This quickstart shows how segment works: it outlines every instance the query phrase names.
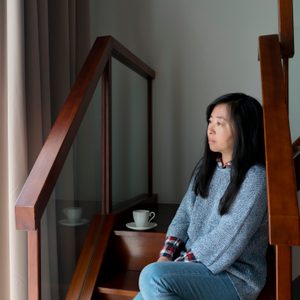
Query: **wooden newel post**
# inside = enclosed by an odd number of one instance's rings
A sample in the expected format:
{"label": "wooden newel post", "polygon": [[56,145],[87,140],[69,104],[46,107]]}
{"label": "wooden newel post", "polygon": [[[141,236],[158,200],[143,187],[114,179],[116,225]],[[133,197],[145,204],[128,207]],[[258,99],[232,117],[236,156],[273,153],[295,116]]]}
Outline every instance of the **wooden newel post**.
{"label": "wooden newel post", "polygon": [[292,285],[292,270],[291,251],[291,247],[287,245],[276,245],[276,299],[279,300],[283,300],[292,299],[291,292],[292,288],[291,283]]}
{"label": "wooden newel post", "polygon": [[40,229],[32,231],[28,231],[28,299],[33,300],[41,300],[41,255],[40,251],[41,247],[40,242]]}

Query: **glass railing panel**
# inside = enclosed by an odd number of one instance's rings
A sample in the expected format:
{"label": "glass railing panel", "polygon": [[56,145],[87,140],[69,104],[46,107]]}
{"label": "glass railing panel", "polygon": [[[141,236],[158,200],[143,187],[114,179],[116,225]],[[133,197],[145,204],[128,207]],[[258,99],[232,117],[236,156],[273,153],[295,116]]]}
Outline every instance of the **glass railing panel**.
{"label": "glass railing panel", "polygon": [[42,283],[43,295],[42,299],[64,299],[77,263],[87,232],[89,224],[94,214],[101,210],[101,85],[100,81],[85,115],[57,182],[42,220],[41,232],[42,246]]}
{"label": "glass railing panel", "polygon": [[139,75],[116,60],[112,59],[112,64],[112,204],[113,208],[126,201],[148,192],[148,149],[147,126],[147,80]]}

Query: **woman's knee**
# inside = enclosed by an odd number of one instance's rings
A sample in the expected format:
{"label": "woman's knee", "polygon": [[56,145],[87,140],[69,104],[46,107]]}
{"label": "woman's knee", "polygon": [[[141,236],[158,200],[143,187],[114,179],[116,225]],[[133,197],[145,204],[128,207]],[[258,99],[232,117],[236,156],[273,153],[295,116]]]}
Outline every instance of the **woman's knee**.
{"label": "woman's knee", "polygon": [[153,284],[156,285],[164,272],[164,266],[162,266],[166,263],[160,262],[156,262],[148,265],[142,270],[139,279],[139,284],[141,291],[144,287],[148,287],[150,283],[152,286]]}

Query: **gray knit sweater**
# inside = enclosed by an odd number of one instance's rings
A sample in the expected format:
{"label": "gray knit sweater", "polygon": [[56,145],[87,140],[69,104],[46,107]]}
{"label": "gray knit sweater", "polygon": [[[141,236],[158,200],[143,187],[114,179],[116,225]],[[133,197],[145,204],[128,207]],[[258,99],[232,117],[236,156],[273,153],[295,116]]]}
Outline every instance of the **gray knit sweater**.
{"label": "gray knit sweater", "polygon": [[167,236],[172,236],[182,239],[186,244],[186,249],[191,250],[198,261],[203,263],[214,275],[223,271],[227,273],[241,299],[256,299],[265,283],[266,277],[266,261],[265,257],[268,241],[267,203],[265,169],[261,166],[255,165],[249,169],[236,198],[231,205],[228,213],[220,216],[218,209],[219,202],[230,181],[230,168],[222,168],[217,166],[210,185],[208,198],[203,199],[193,192],[193,179],[167,231]]}

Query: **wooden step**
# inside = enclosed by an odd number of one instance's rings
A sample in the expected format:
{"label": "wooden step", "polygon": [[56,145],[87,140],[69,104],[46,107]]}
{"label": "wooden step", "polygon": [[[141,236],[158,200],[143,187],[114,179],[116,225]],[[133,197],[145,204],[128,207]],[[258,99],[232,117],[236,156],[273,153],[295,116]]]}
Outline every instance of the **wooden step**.
{"label": "wooden step", "polygon": [[101,299],[133,299],[138,292],[138,280],[140,272],[138,271],[130,271],[126,271],[117,273],[113,278],[105,280],[106,281],[101,282],[101,286],[97,287],[97,290]]}
{"label": "wooden step", "polygon": [[164,243],[167,228],[176,211],[178,205],[158,205],[155,221],[158,226],[148,231],[137,231],[131,230],[126,227],[126,223],[130,222],[132,218],[132,212],[119,218],[112,233],[109,245],[108,244],[104,262],[102,265],[98,278],[97,286],[95,289],[96,294],[94,298],[105,300],[132,300],[138,292],[138,280],[140,272],[145,266],[157,260]]}
{"label": "wooden step", "polygon": [[160,251],[163,245],[165,237],[165,232],[145,231],[141,232],[137,231],[121,230],[114,230],[112,237],[110,249],[106,256],[106,261],[100,273],[98,284],[96,290],[98,294],[97,299],[112,300],[118,299],[126,300],[133,299],[138,291],[138,280],[140,272],[146,265],[157,260]]}
{"label": "wooden step", "polygon": [[126,231],[114,231],[114,245],[115,257],[117,257],[121,260],[122,268],[127,270],[140,271],[148,264],[157,260],[159,255],[160,250],[162,249],[165,237],[165,233],[159,232],[148,232]]}
{"label": "wooden step", "polygon": [[[106,256],[106,261],[101,270],[96,290],[97,294],[97,299],[108,300],[132,300],[138,292],[138,282],[140,271],[147,265],[157,260],[160,251],[163,245],[165,237],[165,232],[158,232],[154,230],[141,232],[137,231],[132,231],[124,229],[113,230],[110,246]],[[270,246],[268,250],[267,260],[268,262],[268,280],[266,285],[258,299],[263,300],[271,300],[275,299],[275,293],[274,284],[275,280],[274,276],[275,272],[274,267],[274,249]]]}

